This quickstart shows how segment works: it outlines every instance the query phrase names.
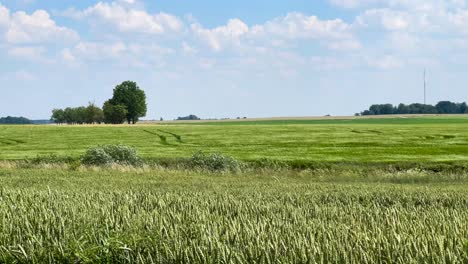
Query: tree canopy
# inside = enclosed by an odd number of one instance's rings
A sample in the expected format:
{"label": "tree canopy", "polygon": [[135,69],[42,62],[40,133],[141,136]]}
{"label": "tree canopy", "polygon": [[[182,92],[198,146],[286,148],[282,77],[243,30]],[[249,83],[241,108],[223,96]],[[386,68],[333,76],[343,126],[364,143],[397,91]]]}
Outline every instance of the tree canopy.
{"label": "tree canopy", "polygon": [[194,114],[188,116],[182,117],[178,117],[177,120],[200,120],[200,118],[195,115],[192,115]]}
{"label": "tree canopy", "polygon": [[99,124],[103,122],[110,124],[120,124],[126,121],[130,124],[131,123],[135,124],[140,118],[145,116],[147,112],[146,96],[144,91],[140,89],[136,83],[131,81],[126,81],[116,86],[113,92],[113,97],[105,102],[102,109],[97,106],[93,103],[89,103],[88,107],[68,107],[64,109],[53,109],[51,120],[59,124]]}
{"label": "tree canopy", "polygon": [[102,110],[93,103],[89,103],[87,107],[82,106],[80,107],[68,107],[64,109],[53,109],[52,114],[51,120],[59,124],[67,123],[68,124],[101,124],[104,120],[104,115]]}
{"label": "tree canopy", "polygon": [[128,114],[127,107],[124,105],[116,105],[111,102],[111,100],[109,100],[104,103],[103,109],[104,115],[104,119],[105,123],[110,124],[122,124],[126,119]]}
{"label": "tree canopy", "polygon": [[17,117],[7,116],[9,117],[4,117],[0,118],[0,124],[32,124],[34,123],[30,120],[24,117]]}
{"label": "tree canopy", "polygon": [[113,98],[108,102],[116,106],[118,105],[122,105],[126,107],[127,111],[126,119],[129,124],[131,123],[135,124],[140,118],[146,116],[147,110],[146,96],[144,91],[139,88],[136,82],[126,81],[116,86],[114,90]]}
{"label": "tree canopy", "polygon": [[403,114],[461,114],[468,113],[468,107],[466,103],[456,103],[448,101],[440,101],[436,106],[430,105],[417,103],[408,105],[402,104],[397,105],[399,106],[394,106],[391,104],[377,104],[370,106],[369,110],[364,111],[359,115],[380,115]]}

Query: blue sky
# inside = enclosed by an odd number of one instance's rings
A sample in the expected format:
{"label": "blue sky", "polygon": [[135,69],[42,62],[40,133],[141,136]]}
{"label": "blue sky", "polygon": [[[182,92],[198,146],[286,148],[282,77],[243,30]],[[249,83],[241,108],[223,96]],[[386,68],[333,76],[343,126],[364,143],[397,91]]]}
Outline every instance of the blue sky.
{"label": "blue sky", "polygon": [[425,67],[428,72],[428,103],[435,103],[441,100],[468,101],[468,4],[463,0],[330,0],[314,1],[310,0],[190,1],[185,0],[159,1],[128,0],[100,1],[83,0],[77,1],[0,0],[0,80],[2,84],[0,100],[0,116],[20,115],[32,118],[49,118],[52,108],[85,105],[90,101],[100,105],[111,96],[113,87],[124,80],[134,80],[146,91],[148,98],[148,119],[164,118],[169,119],[193,113],[205,118],[331,115],[351,115],[364,109],[373,103],[409,103],[422,101],[422,72]]}

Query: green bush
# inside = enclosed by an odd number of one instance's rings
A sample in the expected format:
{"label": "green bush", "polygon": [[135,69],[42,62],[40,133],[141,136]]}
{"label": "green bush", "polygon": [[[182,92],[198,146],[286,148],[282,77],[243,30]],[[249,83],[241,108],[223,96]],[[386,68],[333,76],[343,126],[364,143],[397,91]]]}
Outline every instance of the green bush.
{"label": "green bush", "polygon": [[96,165],[100,166],[114,164],[131,165],[135,166],[141,164],[141,160],[135,148],[129,146],[118,144],[120,145],[104,145],[91,148],[87,150],[85,154],[81,158],[81,162],[86,165]]}
{"label": "green bush", "polygon": [[226,171],[237,172],[241,170],[242,164],[237,160],[232,157],[221,154],[220,153],[206,154],[200,151],[192,155],[190,160],[190,164],[192,168],[203,169],[211,171]]}

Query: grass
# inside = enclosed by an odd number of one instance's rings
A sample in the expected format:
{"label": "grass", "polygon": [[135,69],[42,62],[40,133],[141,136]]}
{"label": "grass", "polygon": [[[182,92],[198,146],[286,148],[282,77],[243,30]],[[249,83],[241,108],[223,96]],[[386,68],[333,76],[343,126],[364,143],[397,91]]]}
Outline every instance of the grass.
{"label": "grass", "polygon": [[[43,155],[53,155],[79,157],[87,148],[102,144],[126,144],[136,147],[144,158],[152,159],[159,158],[174,158],[189,157],[199,150],[209,153],[217,152],[226,154],[242,160],[253,160],[268,159],[293,162],[354,162],[358,163],[399,162],[439,162],[468,161],[468,120],[465,116],[455,117],[401,118],[342,120],[292,120],[280,121],[197,123],[191,124],[118,126],[0,126],[0,159],[14,160],[29,159]],[[171,136],[160,136],[164,133]]]}
{"label": "grass", "polygon": [[5,162],[0,169],[0,262],[33,263],[57,262],[68,263],[82,262],[89,263],[226,263],[466,263],[468,259],[468,174],[450,175],[415,171],[393,174],[378,171],[366,174],[350,171],[270,171],[238,175],[121,167],[107,169],[97,168],[80,168],[77,172],[55,167],[18,168]]}
{"label": "grass", "polygon": [[[400,118],[345,120],[303,120],[267,121],[121,126],[0,126],[0,180],[0,263],[468,263],[468,119],[461,117]],[[120,143],[136,147],[148,162],[138,167],[111,165],[107,167],[84,167],[76,159],[91,146]],[[196,170],[186,166],[190,156],[199,150],[209,153],[225,153],[250,164],[236,173]]]}

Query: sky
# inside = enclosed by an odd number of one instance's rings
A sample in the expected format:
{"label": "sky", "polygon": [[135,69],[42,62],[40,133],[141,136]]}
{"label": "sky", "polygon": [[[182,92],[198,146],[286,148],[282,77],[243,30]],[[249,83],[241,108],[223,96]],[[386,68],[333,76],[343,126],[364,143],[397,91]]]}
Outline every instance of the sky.
{"label": "sky", "polygon": [[423,70],[427,70],[427,103],[434,104],[441,100],[468,101],[468,0],[240,0],[234,1],[196,0],[125,0],[103,1],[81,0],[56,1],[48,0],[0,0],[0,116],[23,116],[34,119],[49,119],[52,109],[85,105],[91,102],[100,105],[112,96],[113,87],[126,80],[135,81],[147,94],[148,111],[146,119],[171,119],[192,114],[205,118],[352,115],[375,103],[423,103]]}

